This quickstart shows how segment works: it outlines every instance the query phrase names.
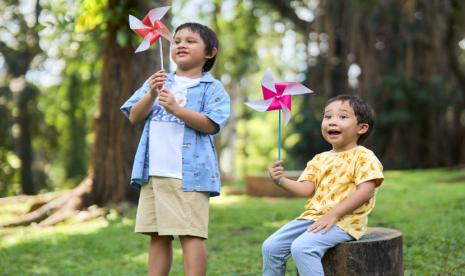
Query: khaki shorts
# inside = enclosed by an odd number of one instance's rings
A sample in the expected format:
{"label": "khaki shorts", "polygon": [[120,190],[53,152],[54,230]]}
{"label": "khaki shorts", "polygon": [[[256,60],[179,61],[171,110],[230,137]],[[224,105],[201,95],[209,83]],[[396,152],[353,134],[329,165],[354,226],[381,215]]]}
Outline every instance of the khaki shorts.
{"label": "khaki shorts", "polygon": [[142,186],[140,194],[136,218],[135,232],[147,234],[156,233],[159,235],[184,236],[186,235],[199,237],[208,238],[209,198],[209,194],[202,192],[184,192],[182,189],[182,180],[173,178],[151,176],[148,183]]}

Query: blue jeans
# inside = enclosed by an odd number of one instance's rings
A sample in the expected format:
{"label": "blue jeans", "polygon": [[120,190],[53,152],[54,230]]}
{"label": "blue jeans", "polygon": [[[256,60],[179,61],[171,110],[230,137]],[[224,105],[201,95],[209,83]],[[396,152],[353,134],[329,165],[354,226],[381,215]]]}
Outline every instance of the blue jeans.
{"label": "blue jeans", "polygon": [[308,232],[307,229],[314,221],[310,220],[293,220],[282,227],[265,240],[262,246],[263,264],[263,276],[270,276],[285,275],[286,262],[291,255],[295,262],[300,276],[319,275],[324,275],[324,272],[321,260],[325,253],[328,249],[335,246],[340,243],[353,240],[350,235],[337,226],[333,226],[328,232],[324,234],[320,231],[316,233]]}

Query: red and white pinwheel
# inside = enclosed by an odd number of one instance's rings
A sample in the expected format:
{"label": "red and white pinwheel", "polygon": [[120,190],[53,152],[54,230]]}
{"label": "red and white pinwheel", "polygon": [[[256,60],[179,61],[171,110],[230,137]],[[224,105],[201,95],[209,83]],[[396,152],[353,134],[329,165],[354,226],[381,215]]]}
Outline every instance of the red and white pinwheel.
{"label": "red and white pinwheel", "polygon": [[146,50],[157,40],[162,36],[169,41],[172,42],[172,35],[168,29],[160,20],[166,13],[171,7],[168,6],[152,9],[151,9],[142,21],[131,15],[129,15],[129,22],[130,28],[136,32],[140,36],[144,38],[142,42],[138,47],[135,52],[140,52]]}

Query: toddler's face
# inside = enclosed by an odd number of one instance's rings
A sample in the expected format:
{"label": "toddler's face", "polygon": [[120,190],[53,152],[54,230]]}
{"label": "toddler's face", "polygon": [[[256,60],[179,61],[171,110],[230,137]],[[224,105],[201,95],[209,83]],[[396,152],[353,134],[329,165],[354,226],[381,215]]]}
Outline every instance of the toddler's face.
{"label": "toddler's face", "polygon": [[343,151],[348,150],[356,146],[359,136],[368,130],[368,124],[358,124],[355,112],[348,101],[335,101],[326,106],[323,119],[321,125],[321,129],[324,139],[332,145],[334,151]]}
{"label": "toddler's face", "polygon": [[173,60],[177,65],[179,69],[184,70],[188,70],[193,68],[198,67],[202,68],[207,59],[212,56],[207,55],[205,50],[206,48],[204,42],[198,33],[194,32],[187,28],[185,28],[177,31],[174,37],[174,42],[171,48],[171,56]]}

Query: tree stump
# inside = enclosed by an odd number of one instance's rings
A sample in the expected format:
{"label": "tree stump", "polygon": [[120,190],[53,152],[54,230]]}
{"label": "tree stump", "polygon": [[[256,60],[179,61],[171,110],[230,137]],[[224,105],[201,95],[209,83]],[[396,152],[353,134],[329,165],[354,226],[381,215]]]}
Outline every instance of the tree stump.
{"label": "tree stump", "polygon": [[384,276],[394,276],[403,275],[402,235],[400,231],[392,229],[374,227],[368,228],[367,232],[360,240],[342,243],[333,248],[329,249],[324,256],[323,261],[325,276]]}

